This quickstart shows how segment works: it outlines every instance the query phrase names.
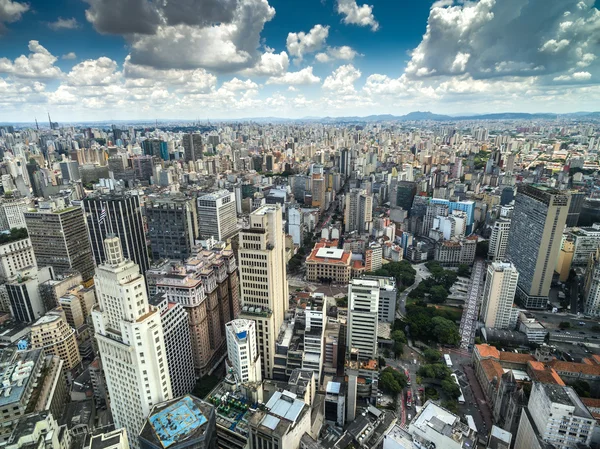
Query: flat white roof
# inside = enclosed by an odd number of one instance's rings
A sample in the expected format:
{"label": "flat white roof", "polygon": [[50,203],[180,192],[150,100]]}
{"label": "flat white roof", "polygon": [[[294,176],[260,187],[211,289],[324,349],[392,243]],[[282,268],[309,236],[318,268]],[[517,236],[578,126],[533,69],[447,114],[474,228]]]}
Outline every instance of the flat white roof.
{"label": "flat white roof", "polygon": [[316,256],[320,258],[338,259],[342,259],[344,253],[343,249],[335,248],[320,248],[317,252]]}

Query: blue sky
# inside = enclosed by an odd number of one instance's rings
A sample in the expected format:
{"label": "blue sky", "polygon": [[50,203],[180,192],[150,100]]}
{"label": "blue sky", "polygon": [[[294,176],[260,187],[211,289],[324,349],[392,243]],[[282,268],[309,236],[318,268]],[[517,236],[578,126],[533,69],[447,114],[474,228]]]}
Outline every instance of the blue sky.
{"label": "blue sky", "polygon": [[49,112],[59,121],[73,120],[159,118],[228,118],[262,116],[366,115],[376,113],[403,114],[417,109],[443,113],[516,111],[567,112],[596,109],[600,99],[600,44],[594,37],[600,33],[600,13],[595,0],[484,0],[468,2],[446,0],[432,1],[380,0],[167,0],[67,0],[41,1],[0,0],[0,121],[30,121]]}

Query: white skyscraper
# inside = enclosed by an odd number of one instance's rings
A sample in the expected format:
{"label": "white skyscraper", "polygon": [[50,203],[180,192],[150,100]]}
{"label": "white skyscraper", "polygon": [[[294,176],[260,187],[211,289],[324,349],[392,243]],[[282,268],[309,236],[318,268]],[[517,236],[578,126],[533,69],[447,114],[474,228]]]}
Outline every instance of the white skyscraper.
{"label": "white skyscraper", "polygon": [[160,312],[148,303],[144,278],[140,273],[138,265],[131,261],[124,259],[119,238],[111,237],[105,240],[106,262],[97,267],[95,276],[98,304],[92,311],[93,321],[111,402],[111,409],[116,428],[125,427],[128,433],[131,447],[138,448],[137,436],[153,405],[172,398],[163,332],[161,325]]}
{"label": "white skyscraper", "polygon": [[596,317],[600,316],[600,248],[598,248],[594,254],[590,255],[588,265],[585,273],[584,296],[584,310],[587,315]]}
{"label": "white skyscraper", "polygon": [[257,324],[258,346],[262,361],[263,377],[272,378],[276,343],[279,331],[284,319],[284,314],[287,309],[289,300],[285,255],[285,244],[283,231],[282,212],[279,205],[264,205],[249,215],[250,222],[249,227],[240,231],[239,246],[239,256],[240,286],[242,310],[240,318],[255,320]]}
{"label": "white skyscraper", "polygon": [[502,261],[505,259],[508,240],[511,223],[511,219],[500,218],[495,222],[490,239],[488,254],[489,258],[494,261]]}
{"label": "white skyscraper", "polygon": [[353,349],[358,349],[360,359],[372,359],[376,357],[377,351],[377,335],[378,319],[379,297],[379,283],[375,280],[353,279],[348,287],[349,306],[348,311],[347,340],[347,348],[349,353]]}
{"label": "white skyscraper", "polygon": [[238,232],[237,221],[237,212],[236,207],[235,194],[226,190],[219,190],[219,191],[199,197],[197,201],[197,208],[199,224],[199,231],[202,238],[206,239],[212,237],[218,240],[225,240],[233,236]]}
{"label": "white skyscraper", "polygon": [[258,350],[257,341],[256,324],[255,320],[237,319],[226,324],[227,351],[229,360],[232,365],[238,380],[243,383],[248,382],[259,382],[262,380],[261,371],[261,359]]}
{"label": "white skyscraper", "polygon": [[487,275],[484,288],[483,300],[481,310],[481,318],[486,327],[504,329],[515,328],[518,316],[518,309],[513,307],[519,275],[515,267],[512,263],[502,262],[493,262],[488,266]]}

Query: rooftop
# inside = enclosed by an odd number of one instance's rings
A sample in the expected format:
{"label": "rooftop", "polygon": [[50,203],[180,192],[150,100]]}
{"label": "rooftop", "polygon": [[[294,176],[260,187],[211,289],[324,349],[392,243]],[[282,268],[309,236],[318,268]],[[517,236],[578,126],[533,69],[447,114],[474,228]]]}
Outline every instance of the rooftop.
{"label": "rooftop", "polygon": [[166,402],[155,406],[145,423],[140,433],[140,437],[155,444],[158,443],[164,448],[168,448],[172,445],[189,439],[201,437],[204,433],[207,427],[208,418],[213,412],[213,406],[192,396],[188,395],[181,398]]}
{"label": "rooftop", "polygon": [[43,356],[42,349],[35,349],[30,351],[18,352],[12,362],[4,368],[0,375],[2,382],[0,389],[0,407],[6,406],[20,400],[27,387],[29,381],[35,367]]}

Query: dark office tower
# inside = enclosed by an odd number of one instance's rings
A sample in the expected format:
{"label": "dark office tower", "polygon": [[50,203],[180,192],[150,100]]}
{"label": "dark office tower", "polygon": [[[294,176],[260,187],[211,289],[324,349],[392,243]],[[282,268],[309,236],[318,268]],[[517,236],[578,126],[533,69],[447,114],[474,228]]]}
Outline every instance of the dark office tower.
{"label": "dark office tower", "polygon": [[585,197],[585,193],[576,191],[571,191],[571,200],[568,212],[566,224],[567,227],[573,227],[577,226]]}
{"label": "dark office tower", "polygon": [[201,134],[197,133],[184,134],[183,139],[184,155],[185,161],[195,161],[203,158],[203,147],[202,138]]}
{"label": "dark office tower", "polygon": [[340,172],[344,177],[348,177],[350,173],[350,151],[346,148],[345,148],[341,150],[340,155]]}
{"label": "dark office tower", "polygon": [[396,189],[396,205],[409,212],[412,207],[413,201],[417,191],[417,185],[415,182],[407,181],[398,181]]}
{"label": "dark office tower", "polygon": [[131,159],[131,164],[135,174],[137,180],[150,182],[153,175],[153,156],[136,156]]}
{"label": "dark office tower", "polygon": [[578,221],[578,227],[587,227],[591,226],[595,223],[600,222],[600,198],[593,198],[589,197],[591,198],[586,198],[583,202],[580,215]]}
{"label": "dark office tower", "polygon": [[26,169],[28,174],[30,186],[31,187],[33,196],[37,198],[39,197],[43,197],[42,187],[40,173],[40,169],[39,165],[35,162],[31,163],[31,162],[26,164]]}
{"label": "dark office tower", "polygon": [[80,273],[85,282],[94,276],[94,262],[84,218],[83,211],[80,207],[70,207],[62,209],[51,209],[24,213],[25,220],[37,263],[39,267],[51,266],[56,275],[65,275],[75,271]]}
{"label": "dark office tower", "polygon": [[535,309],[545,309],[547,305],[553,272],[561,245],[561,237],[564,230],[570,201],[570,195],[557,190],[543,186],[527,185],[520,185],[517,190],[507,249],[507,258],[514,263],[519,273],[517,296],[524,307]]}
{"label": "dark office tower", "polygon": [[167,259],[184,260],[192,256],[192,249],[195,240],[198,236],[198,221],[195,200],[191,198],[172,196],[158,198],[150,198],[146,203],[145,208],[148,227],[148,236],[150,241],[152,260]]}
{"label": "dark office tower", "polygon": [[126,192],[121,194],[114,193],[108,194],[93,194],[83,199],[82,203],[85,214],[89,236],[96,265],[100,265],[106,262],[104,240],[110,235],[116,235],[120,240],[124,256],[139,265],[142,273],[149,269],[149,259],[139,197]]}
{"label": "dark office tower", "polygon": [[70,181],[76,182],[81,180],[81,177],[79,168],[79,164],[75,161],[66,161],[59,164],[63,181],[63,183]]}
{"label": "dark office tower", "polygon": [[503,206],[510,204],[514,198],[514,191],[513,187],[504,187],[501,193],[500,204]]}

